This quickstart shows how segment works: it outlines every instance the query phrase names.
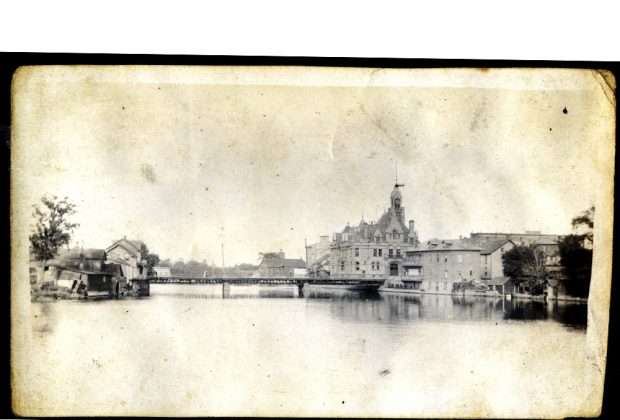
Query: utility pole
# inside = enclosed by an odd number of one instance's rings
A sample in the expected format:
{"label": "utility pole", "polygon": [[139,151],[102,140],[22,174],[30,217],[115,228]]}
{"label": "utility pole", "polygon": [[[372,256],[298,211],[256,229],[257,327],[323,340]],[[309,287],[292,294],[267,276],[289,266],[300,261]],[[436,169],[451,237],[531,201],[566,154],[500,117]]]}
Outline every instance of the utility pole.
{"label": "utility pole", "polygon": [[222,251],[222,277],[225,277],[225,271],[224,254],[224,246],[223,241],[221,245]]}
{"label": "utility pole", "polygon": [[308,249],[307,242],[306,238],[304,238],[305,250],[306,257],[306,261],[307,267],[309,264],[308,253]]}

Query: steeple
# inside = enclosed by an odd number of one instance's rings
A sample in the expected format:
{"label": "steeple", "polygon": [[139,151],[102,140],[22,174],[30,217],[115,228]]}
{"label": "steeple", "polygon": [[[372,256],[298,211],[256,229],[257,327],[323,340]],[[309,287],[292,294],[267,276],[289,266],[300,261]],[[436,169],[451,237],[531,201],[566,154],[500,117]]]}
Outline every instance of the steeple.
{"label": "steeple", "polygon": [[394,213],[399,221],[403,223],[405,218],[404,215],[404,209],[402,206],[402,195],[400,191],[399,187],[404,187],[404,184],[399,184],[398,181],[397,162],[395,162],[395,185],[390,197],[391,209]]}

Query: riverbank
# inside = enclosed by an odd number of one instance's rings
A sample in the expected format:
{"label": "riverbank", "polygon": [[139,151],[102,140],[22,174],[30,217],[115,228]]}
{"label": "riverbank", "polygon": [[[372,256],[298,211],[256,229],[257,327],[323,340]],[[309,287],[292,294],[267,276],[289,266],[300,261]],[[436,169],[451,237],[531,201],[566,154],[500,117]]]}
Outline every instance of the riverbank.
{"label": "riverbank", "polygon": [[425,295],[447,295],[459,297],[481,297],[497,299],[524,299],[544,302],[549,301],[555,301],[580,304],[587,304],[588,302],[587,298],[570,297],[566,296],[549,299],[543,295],[515,294],[509,294],[503,295],[496,291],[490,292],[471,292],[465,291],[453,293],[454,292],[428,291],[424,291],[413,289],[398,288],[382,286],[378,289],[379,293],[400,294]]}

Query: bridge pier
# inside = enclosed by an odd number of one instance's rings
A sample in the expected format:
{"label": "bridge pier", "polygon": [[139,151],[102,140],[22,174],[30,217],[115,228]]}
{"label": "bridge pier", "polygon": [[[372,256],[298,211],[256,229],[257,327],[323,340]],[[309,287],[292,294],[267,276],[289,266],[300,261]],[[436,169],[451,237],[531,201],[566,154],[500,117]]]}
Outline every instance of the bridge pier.
{"label": "bridge pier", "polygon": [[222,285],[222,297],[225,298],[230,297],[230,283],[226,282],[223,282]]}
{"label": "bridge pier", "polygon": [[298,292],[298,296],[299,298],[303,298],[304,296],[304,292],[303,290],[307,282],[298,282],[297,284]]}

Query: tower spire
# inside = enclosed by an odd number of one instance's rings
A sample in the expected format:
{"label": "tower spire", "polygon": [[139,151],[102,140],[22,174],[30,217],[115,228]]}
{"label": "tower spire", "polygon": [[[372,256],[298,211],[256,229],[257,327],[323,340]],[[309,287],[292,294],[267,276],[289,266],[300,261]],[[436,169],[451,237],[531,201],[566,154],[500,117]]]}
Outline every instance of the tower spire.
{"label": "tower spire", "polygon": [[395,184],[397,187],[398,183],[398,176],[397,165],[397,161],[395,161]]}
{"label": "tower spire", "polygon": [[398,181],[398,170],[397,161],[395,161],[395,188],[406,186],[403,184],[399,184]]}

